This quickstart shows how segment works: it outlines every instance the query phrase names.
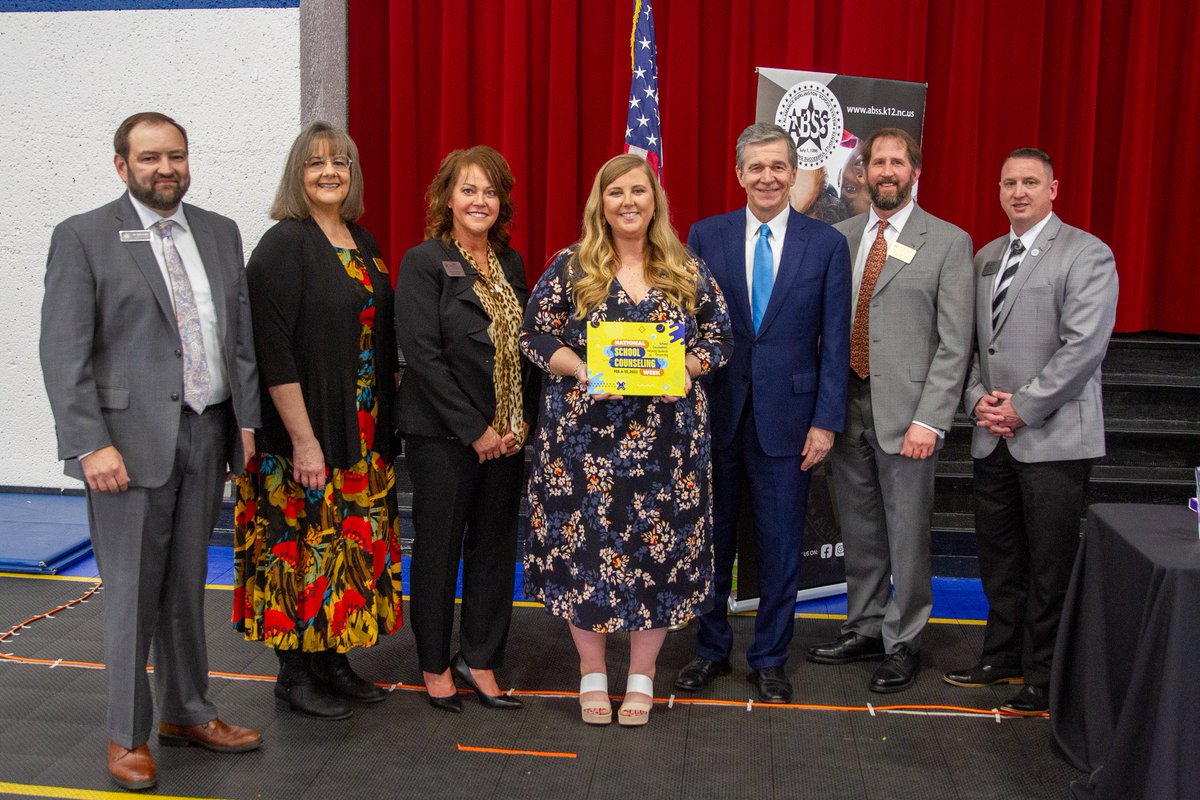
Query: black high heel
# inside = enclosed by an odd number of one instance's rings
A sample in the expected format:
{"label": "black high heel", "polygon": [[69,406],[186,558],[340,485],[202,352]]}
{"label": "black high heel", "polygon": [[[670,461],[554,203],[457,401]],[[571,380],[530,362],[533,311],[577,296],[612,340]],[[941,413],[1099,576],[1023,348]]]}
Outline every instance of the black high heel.
{"label": "black high heel", "polygon": [[432,696],[427,690],[424,694],[426,699],[430,705],[437,709],[453,713],[461,713],[463,709],[459,695],[456,693],[452,695],[444,697]]}
{"label": "black high heel", "polygon": [[460,680],[473,690],[483,706],[490,709],[515,710],[523,707],[523,703],[519,700],[501,695],[497,696],[488,695],[481,690],[473,678],[469,667],[460,650],[451,661],[450,668],[453,676]]}

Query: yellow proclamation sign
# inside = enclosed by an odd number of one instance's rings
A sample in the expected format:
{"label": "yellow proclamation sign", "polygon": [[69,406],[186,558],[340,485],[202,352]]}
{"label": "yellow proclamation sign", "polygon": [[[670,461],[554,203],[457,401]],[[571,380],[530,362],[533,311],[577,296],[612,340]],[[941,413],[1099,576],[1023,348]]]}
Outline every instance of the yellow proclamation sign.
{"label": "yellow proclamation sign", "polygon": [[587,344],[588,394],[657,395],[685,395],[685,353],[682,324],[672,323],[603,321],[592,323],[588,329]]}

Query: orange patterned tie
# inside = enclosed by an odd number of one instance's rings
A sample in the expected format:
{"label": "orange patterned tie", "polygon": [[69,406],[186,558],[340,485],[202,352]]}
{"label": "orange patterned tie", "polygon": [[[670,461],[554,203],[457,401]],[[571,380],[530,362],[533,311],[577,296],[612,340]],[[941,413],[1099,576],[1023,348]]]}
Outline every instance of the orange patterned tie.
{"label": "orange patterned tie", "polygon": [[865,379],[869,377],[869,307],[872,294],[887,257],[887,245],[883,235],[888,223],[881,219],[878,224],[878,234],[871,247],[864,267],[851,336],[851,367],[859,377]]}

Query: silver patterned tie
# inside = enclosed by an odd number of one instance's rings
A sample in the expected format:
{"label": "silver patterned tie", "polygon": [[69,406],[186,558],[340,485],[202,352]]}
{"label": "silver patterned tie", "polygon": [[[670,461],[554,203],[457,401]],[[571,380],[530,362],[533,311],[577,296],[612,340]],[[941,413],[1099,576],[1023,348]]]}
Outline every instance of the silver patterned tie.
{"label": "silver patterned tie", "polygon": [[173,220],[163,219],[153,225],[162,239],[163,259],[170,280],[177,325],[182,345],[184,403],[198,414],[204,410],[211,394],[211,379],[208,368],[198,310],[190,281],[173,239],[173,228],[176,224]]}

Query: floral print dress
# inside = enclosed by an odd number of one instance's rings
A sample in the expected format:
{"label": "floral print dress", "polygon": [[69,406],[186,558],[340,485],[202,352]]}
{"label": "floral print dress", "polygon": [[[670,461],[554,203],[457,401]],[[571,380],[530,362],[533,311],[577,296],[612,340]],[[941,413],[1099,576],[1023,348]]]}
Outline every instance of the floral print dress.
{"label": "floral print dress", "polygon": [[288,456],[258,451],[237,480],[238,497],[235,509],[235,591],[232,622],[247,637],[280,649],[314,652],[330,649],[344,652],[356,646],[374,644],[380,634],[390,633],[402,624],[401,552],[393,467],[373,448],[378,417],[374,344],[375,312],[372,283],[358,250],[334,248],[348,276],[365,300],[361,310],[356,396],[362,459],[348,469],[328,468],[324,488],[309,491],[293,479],[293,464]]}
{"label": "floral print dress", "polygon": [[713,570],[709,402],[699,381],[687,396],[673,403],[653,397],[628,396],[621,400],[597,400],[586,394],[575,378],[548,373],[549,358],[564,344],[585,359],[587,324],[597,321],[647,321],[684,324],[686,351],[701,362],[705,375],[725,362],[733,346],[730,322],[725,300],[703,262],[696,262],[698,308],[690,316],[653,288],[636,304],[614,279],[608,300],[584,320],[575,319],[569,279],[571,251],[562,252],[552,261],[531,295],[521,336],[523,354],[545,371],[539,427],[533,441],[535,453],[529,485],[531,531],[524,551],[524,587],[526,596],[544,603],[548,611],[583,629],[606,633],[644,630],[683,622],[708,609],[713,597]]}

